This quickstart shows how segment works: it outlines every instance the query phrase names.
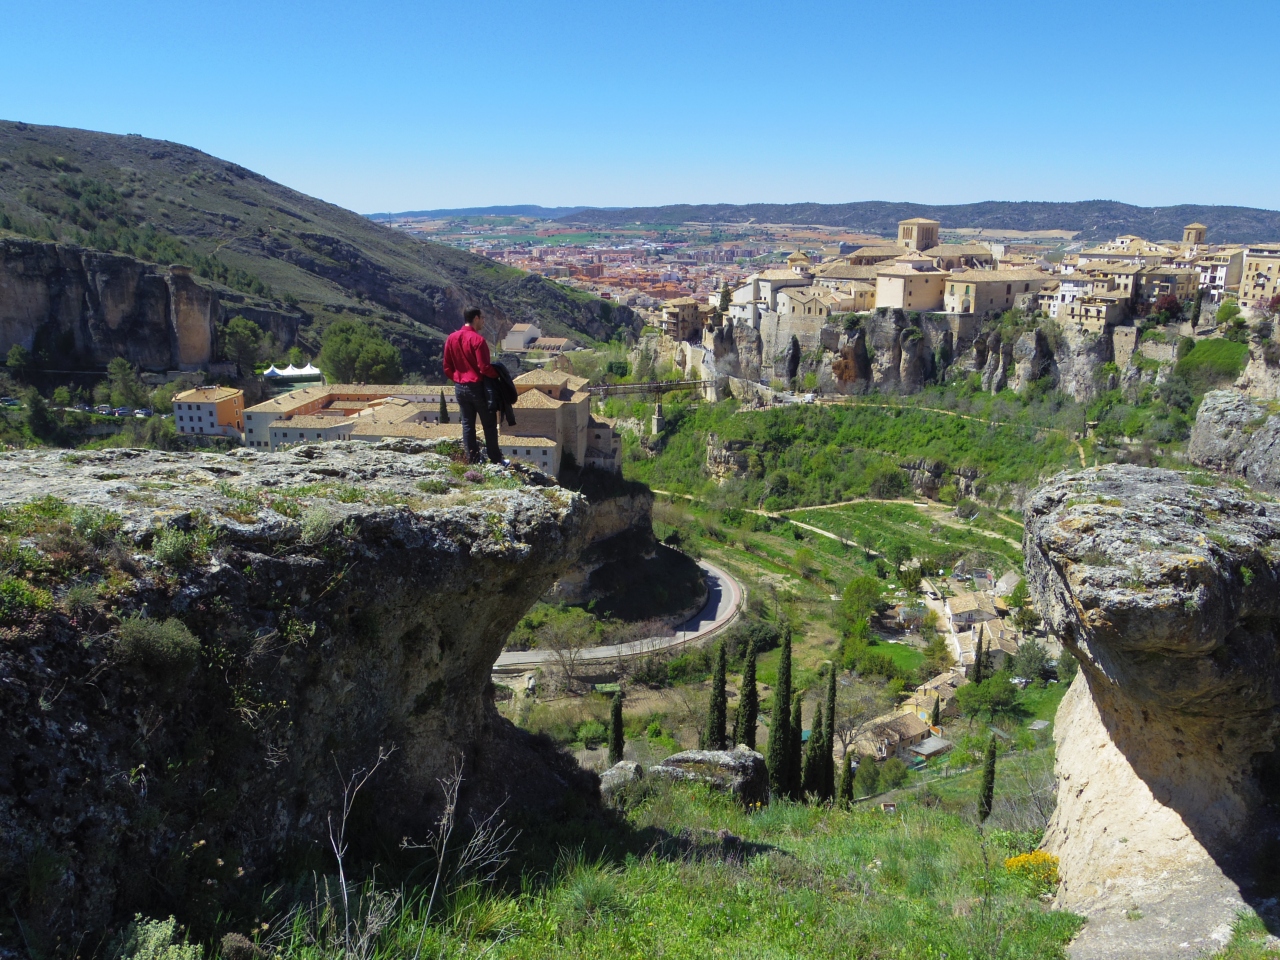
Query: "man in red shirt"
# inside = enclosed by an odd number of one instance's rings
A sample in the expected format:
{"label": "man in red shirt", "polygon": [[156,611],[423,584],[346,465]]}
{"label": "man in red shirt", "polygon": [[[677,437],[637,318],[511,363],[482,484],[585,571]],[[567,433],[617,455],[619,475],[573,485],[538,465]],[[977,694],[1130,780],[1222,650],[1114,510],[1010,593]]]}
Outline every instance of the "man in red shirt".
{"label": "man in red shirt", "polygon": [[496,380],[498,375],[491,363],[488,345],[481,333],[484,323],[482,310],[473,308],[465,311],[463,327],[448,336],[444,345],[443,364],[446,376],[455,383],[455,395],[461,416],[463,445],[471,463],[481,463],[481,453],[476,435],[475,422],[478,414],[483,428],[488,457],[494,464],[504,464],[497,433],[497,413],[490,409],[484,379]]}

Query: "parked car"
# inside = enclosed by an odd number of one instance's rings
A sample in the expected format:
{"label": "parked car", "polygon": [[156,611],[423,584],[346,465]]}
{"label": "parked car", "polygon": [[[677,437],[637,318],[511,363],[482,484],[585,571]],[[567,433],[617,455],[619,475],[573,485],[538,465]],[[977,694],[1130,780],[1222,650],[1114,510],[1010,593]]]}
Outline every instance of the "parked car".
{"label": "parked car", "polygon": [[138,408],[133,411],[133,415],[138,418],[148,418],[152,415],[152,411],[148,408]]}
{"label": "parked car", "polygon": [[11,407],[16,407],[21,405],[20,401],[11,397],[0,398],[0,405]]}
{"label": "parked car", "polygon": [[112,412],[112,408],[106,404],[99,404],[94,407],[94,412],[101,415],[110,415]]}
{"label": "parked car", "polygon": [[802,402],[806,404],[812,404],[816,402],[816,398],[815,394],[811,393],[807,393],[802,397]]}
{"label": "parked car", "polygon": [[128,416],[131,412],[130,408],[124,407],[118,407],[111,411],[114,416],[121,417]]}

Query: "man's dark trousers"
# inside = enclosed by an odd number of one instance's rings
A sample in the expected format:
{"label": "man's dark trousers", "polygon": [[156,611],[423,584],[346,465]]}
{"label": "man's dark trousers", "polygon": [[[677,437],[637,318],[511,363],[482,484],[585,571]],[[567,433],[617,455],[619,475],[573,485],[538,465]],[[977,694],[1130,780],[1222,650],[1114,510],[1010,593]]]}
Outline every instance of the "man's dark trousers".
{"label": "man's dark trousers", "polygon": [[501,463],[503,459],[498,439],[497,414],[489,409],[483,384],[479,383],[455,384],[455,394],[461,417],[463,446],[471,463],[481,463],[481,452],[477,438],[475,421],[478,415],[483,429],[488,456],[492,463]]}

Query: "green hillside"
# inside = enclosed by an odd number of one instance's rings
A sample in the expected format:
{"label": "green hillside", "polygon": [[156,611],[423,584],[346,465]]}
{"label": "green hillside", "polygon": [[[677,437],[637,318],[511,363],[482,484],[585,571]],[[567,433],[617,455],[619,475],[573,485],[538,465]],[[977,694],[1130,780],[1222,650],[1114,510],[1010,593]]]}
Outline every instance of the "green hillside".
{"label": "green hillside", "polygon": [[302,313],[301,345],[315,352],[323,326],[341,316],[358,317],[376,325],[403,350],[408,368],[432,368],[443,335],[460,324],[463,308],[477,305],[506,323],[538,321],[547,334],[604,340],[637,321],[631,311],[448,246],[419,241],[359,215],[285,187],[247,169],[183,145],[137,137],[0,121],[0,237],[18,235],[119,252],[160,264],[185,263],[206,280],[224,287],[251,308]]}

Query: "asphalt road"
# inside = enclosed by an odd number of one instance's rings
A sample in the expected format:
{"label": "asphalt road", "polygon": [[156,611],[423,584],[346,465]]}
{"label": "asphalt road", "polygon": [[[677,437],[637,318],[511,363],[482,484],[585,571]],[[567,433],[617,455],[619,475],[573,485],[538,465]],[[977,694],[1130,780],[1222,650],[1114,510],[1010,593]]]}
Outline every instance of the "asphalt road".
{"label": "asphalt road", "polygon": [[[742,586],[726,571],[700,559],[699,564],[706,576],[708,596],[702,609],[679,627],[672,636],[653,637],[626,643],[585,648],[573,659],[577,665],[640,656],[702,640],[729,624],[739,615],[744,596]],[[504,674],[519,673],[557,662],[554,650],[528,650],[503,652],[493,666],[493,672]]]}

